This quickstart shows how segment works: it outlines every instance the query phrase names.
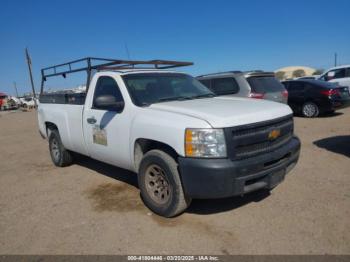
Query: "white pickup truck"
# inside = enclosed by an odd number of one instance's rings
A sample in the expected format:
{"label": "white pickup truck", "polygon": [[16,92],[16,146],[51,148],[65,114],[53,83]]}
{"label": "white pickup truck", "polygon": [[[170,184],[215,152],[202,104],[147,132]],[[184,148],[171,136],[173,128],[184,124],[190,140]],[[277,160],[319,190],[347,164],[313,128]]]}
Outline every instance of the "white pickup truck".
{"label": "white pickup truck", "polygon": [[[193,198],[222,198],[243,194],[260,189],[273,189],[295,165],[299,159],[300,141],[294,134],[292,111],[288,106],[270,101],[230,97],[217,97],[208,89],[188,74],[165,70],[169,68],[188,64],[181,62],[157,60],[143,61],[102,60],[104,64],[92,65],[93,58],[85,58],[89,66],[78,69],[72,69],[75,61],[42,70],[42,86],[38,114],[40,134],[49,141],[49,149],[53,163],[57,166],[67,166],[73,162],[73,151],[90,157],[134,172],[138,174],[138,183],[144,203],[154,212],[166,217],[172,217],[184,211],[188,206]],[[48,77],[68,74],[83,70],[88,70],[87,93],[69,94],[52,94],[44,92],[44,84]],[[136,69],[136,64],[156,66],[156,69]],[[57,72],[62,66],[68,66],[69,70]],[[91,73],[94,70],[98,70],[92,77]],[[54,71],[51,75],[48,70]]]}

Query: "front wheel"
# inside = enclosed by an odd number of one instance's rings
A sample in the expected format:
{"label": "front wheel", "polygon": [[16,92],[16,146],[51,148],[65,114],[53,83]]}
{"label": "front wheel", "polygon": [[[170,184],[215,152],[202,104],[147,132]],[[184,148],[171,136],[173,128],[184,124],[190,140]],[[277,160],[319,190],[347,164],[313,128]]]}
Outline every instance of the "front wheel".
{"label": "front wheel", "polygon": [[142,198],[146,206],[154,212],[165,217],[172,217],[181,213],[189,206],[191,199],[185,196],[182,185],[176,162],[170,155],[160,150],[152,150],[147,152],[143,158],[140,165],[138,177],[138,182]]}
{"label": "front wheel", "polygon": [[311,102],[307,102],[303,104],[302,109],[302,115],[305,117],[309,118],[313,117],[317,117],[319,114],[319,109],[317,105],[315,103]]}

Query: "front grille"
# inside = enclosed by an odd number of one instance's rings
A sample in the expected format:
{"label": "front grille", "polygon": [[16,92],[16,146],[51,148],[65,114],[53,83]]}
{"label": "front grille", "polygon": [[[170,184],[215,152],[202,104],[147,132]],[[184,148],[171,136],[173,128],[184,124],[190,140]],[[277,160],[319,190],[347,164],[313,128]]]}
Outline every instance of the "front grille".
{"label": "front grille", "polygon": [[[273,151],[289,142],[293,135],[293,129],[294,129],[292,116],[288,116],[286,117],[280,118],[269,121],[252,124],[236,127],[228,128],[225,130],[226,136],[228,143],[228,152],[231,159],[242,159],[252,157],[261,154],[267,153]],[[279,130],[279,136],[274,139],[269,139],[269,133],[274,130]]]}

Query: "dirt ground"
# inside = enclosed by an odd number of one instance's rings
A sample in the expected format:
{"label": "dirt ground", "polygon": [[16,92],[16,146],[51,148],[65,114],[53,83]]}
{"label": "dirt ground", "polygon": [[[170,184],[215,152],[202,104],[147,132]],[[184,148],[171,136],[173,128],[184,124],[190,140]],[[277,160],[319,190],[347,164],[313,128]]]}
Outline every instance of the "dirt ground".
{"label": "dirt ground", "polygon": [[0,254],[350,254],[350,108],[339,111],[335,115],[314,119],[295,118],[296,132],[302,142],[302,150],[298,165],[287,177],[285,181],[270,193],[258,192],[246,196],[220,200],[195,200],[185,214],[173,219],[164,219],[153,214],[145,207],[140,199],[135,174],[83,157],[79,158],[74,165],[64,168],[58,168],[53,165],[49,155],[47,142],[41,138],[38,132],[35,112],[0,113]]}

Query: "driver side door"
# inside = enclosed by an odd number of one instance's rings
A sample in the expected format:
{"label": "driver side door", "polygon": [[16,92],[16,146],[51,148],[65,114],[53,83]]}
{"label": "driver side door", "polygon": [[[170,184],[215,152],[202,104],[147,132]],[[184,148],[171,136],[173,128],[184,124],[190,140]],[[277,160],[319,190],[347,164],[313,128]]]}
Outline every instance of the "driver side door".
{"label": "driver side door", "polygon": [[[122,167],[124,167],[129,160],[128,151],[128,144],[129,140],[127,127],[129,126],[128,123],[127,108],[125,108],[124,99],[116,80],[110,76],[100,76],[97,80],[93,96],[91,100],[87,102],[84,112],[83,118],[84,134],[85,141],[90,157],[104,162]],[[96,101],[98,97],[102,97],[105,96],[112,96],[115,98],[115,102],[122,103],[124,106],[118,110],[99,106]]]}

